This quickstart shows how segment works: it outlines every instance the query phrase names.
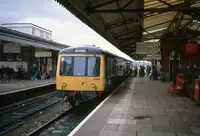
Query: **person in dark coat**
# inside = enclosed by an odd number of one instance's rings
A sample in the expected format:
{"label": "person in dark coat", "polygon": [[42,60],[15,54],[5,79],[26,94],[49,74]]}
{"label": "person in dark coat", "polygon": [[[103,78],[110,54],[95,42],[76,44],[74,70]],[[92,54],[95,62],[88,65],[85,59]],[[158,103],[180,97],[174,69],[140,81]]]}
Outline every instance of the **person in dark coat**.
{"label": "person in dark coat", "polygon": [[12,73],[12,68],[8,68],[10,67],[8,65],[6,68],[6,79],[10,80],[8,81],[10,82],[11,81]]}
{"label": "person in dark coat", "polygon": [[22,79],[23,77],[23,66],[22,64],[19,68],[18,66],[18,70],[17,75],[18,79]]}
{"label": "person in dark coat", "polygon": [[5,74],[6,70],[3,64],[2,67],[0,69],[0,74],[1,82],[5,81]]}
{"label": "person in dark coat", "polygon": [[38,80],[38,77],[39,69],[37,65],[34,65],[33,68],[33,77],[32,75],[31,80]]}

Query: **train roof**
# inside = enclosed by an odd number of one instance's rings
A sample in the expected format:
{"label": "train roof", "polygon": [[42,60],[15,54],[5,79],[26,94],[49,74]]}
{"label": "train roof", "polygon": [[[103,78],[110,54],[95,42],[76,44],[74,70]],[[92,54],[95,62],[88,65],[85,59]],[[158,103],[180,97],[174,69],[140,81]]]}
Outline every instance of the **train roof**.
{"label": "train roof", "polygon": [[101,54],[105,52],[101,49],[93,46],[81,46],[79,47],[71,47],[63,49],[58,53],[60,54],[64,54],[79,53],[94,54]]}
{"label": "train roof", "polygon": [[112,53],[104,50],[93,45],[94,46],[90,45],[82,45],[84,46],[74,47],[70,47],[63,49],[58,53],[61,54],[69,54],[76,53],[91,54],[102,54],[114,56],[120,58],[127,60],[128,59],[126,59],[122,57]]}

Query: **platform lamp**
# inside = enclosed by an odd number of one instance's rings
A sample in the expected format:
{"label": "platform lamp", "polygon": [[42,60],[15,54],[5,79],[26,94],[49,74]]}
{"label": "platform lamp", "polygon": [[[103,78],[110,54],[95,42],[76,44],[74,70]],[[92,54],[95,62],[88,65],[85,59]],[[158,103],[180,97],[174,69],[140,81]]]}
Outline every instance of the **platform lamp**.
{"label": "platform lamp", "polygon": [[185,50],[185,54],[189,55],[188,58],[189,56],[189,65],[192,65],[190,63],[191,63],[190,59],[191,55],[199,53],[198,52],[198,45],[196,41],[194,40],[189,41],[186,45]]}

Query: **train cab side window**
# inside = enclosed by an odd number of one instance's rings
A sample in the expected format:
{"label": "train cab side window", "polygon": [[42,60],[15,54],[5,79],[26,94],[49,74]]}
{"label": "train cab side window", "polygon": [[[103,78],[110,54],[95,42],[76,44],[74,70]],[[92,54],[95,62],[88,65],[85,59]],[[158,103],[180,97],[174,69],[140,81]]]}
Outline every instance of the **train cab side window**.
{"label": "train cab side window", "polygon": [[111,58],[107,58],[107,76],[108,78],[112,76],[112,63]]}
{"label": "train cab side window", "polygon": [[88,68],[87,75],[90,76],[99,76],[100,74],[100,57],[88,57]]}
{"label": "train cab side window", "polygon": [[71,76],[72,74],[72,57],[61,57],[60,70],[60,75],[63,76]]}
{"label": "train cab side window", "polygon": [[112,73],[114,76],[115,72],[115,62],[113,58],[112,63]]}

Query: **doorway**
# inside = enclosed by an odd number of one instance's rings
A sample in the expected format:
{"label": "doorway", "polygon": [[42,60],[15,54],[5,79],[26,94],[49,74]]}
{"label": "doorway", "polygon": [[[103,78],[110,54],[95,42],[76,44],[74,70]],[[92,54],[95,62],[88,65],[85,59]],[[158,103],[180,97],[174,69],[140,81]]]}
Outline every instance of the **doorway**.
{"label": "doorway", "polygon": [[[173,79],[173,71],[174,57],[173,59],[174,55],[174,51],[172,51],[169,55],[169,78],[171,82]],[[180,66],[180,55],[178,52],[177,56],[178,54],[177,61],[177,67],[179,70]]]}

